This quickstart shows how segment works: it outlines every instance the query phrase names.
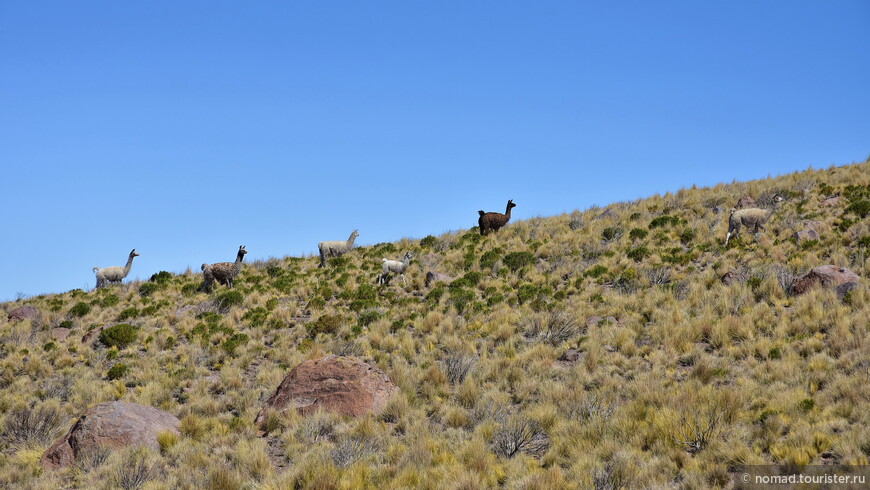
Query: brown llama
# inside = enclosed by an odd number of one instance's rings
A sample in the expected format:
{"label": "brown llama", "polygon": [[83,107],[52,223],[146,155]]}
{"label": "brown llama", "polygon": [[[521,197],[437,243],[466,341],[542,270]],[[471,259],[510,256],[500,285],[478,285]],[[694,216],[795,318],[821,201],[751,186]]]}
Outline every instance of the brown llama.
{"label": "brown llama", "polygon": [[480,216],[478,220],[480,234],[485,235],[491,231],[496,231],[505,225],[509,220],[511,216],[511,209],[516,206],[512,200],[508,200],[505,213],[490,212],[478,211]]}

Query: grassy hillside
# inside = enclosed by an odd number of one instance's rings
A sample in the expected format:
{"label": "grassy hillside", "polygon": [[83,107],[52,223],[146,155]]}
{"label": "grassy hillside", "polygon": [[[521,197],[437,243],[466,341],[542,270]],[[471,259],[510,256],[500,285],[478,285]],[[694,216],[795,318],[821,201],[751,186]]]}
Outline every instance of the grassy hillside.
{"label": "grassy hillside", "polygon": [[[219,285],[210,295],[198,292],[201,275],[157,273],[148,281],[25,299],[0,305],[4,312],[29,304],[40,310],[36,320],[10,321],[0,314],[0,484],[32,488],[132,486],[138,476],[150,488],[485,488],[546,488],[668,486],[691,488],[726,485],[733,464],[820,463],[868,464],[870,437],[868,248],[870,243],[870,161],[750,182],[698,188],[551,217],[512,222],[496,234],[480,238],[475,229],[359,248],[318,270],[316,257],[291,257],[246,263],[232,291]],[[294,413],[269,420],[267,437],[259,437],[253,419],[288,371],[302,361],[333,353],[357,356],[382,369],[401,389],[380,415],[351,419],[323,413],[305,419]],[[69,470],[50,472],[39,468],[40,454],[88,407],[108,399],[134,402],[163,409],[182,419],[181,436],[161,438],[162,451],[127,450],[85,459]],[[861,276],[864,286],[840,300],[831,289],[789,297],[785,287],[793,276],[825,263],[845,266]],[[745,230],[724,249],[729,208],[744,194],[767,201],[776,193],[787,198],[757,240]],[[397,259],[408,249],[415,254],[404,286],[400,279],[379,287],[375,282],[382,256]],[[115,322],[129,324],[132,341],[111,347],[81,341],[87,331]],[[790,235],[811,225],[821,238],[797,243]],[[428,270],[444,273],[452,280],[424,286]],[[739,281],[725,286],[719,277],[734,270]],[[57,327],[71,329],[68,339],[52,339]],[[833,194],[841,197],[832,207],[819,204]],[[478,217],[470,205],[469,222]]]}

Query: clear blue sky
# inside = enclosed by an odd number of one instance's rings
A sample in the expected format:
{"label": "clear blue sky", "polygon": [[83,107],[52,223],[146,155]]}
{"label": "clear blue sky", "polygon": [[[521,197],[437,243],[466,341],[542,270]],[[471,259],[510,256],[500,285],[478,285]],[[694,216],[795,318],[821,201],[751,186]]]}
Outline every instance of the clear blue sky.
{"label": "clear blue sky", "polygon": [[755,1],[693,2],[432,2],[0,1],[0,144],[2,227],[0,246],[0,300],[94,286],[92,266],[122,265],[132,247],[141,252],[128,279],[233,259],[239,244],[247,245],[249,259],[314,253],[319,240],[343,239],[356,227],[363,245],[475,226],[478,209],[502,210],[508,197],[518,202],[514,217],[544,216],[674,190],[864,160],[870,152],[870,1]]}

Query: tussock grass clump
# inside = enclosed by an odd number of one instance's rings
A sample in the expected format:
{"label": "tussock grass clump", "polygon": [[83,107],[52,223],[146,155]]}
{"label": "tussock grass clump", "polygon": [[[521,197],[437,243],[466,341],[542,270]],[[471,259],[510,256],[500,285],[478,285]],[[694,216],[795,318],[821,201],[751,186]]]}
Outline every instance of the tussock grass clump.
{"label": "tussock grass clump", "polygon": [[124,349],[135,341],[137,336],[138,327],[125,323],[121,323],[107,327],[101,330],[98,339],[105,347],[115,347],[119,349]]}

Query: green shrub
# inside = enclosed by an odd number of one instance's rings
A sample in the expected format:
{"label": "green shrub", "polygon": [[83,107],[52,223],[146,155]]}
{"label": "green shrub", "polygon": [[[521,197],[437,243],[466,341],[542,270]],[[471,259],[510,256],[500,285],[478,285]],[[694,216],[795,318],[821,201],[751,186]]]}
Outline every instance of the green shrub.
{"label": "green shrub", "polygon": [[597,278],[605,274],[609,271],[608,268],[600,264],[598,264],[588,269],[584,272],[584,276],[592,278]]}
{"label": "green shrub", "polygon": [[221,347],[227,354],[231,355],[235,355],[235,350],[240,346],[246,344],[249,340],[249,335],[242,333],[236,333],[222,343]]}
{"label": "green shrub", "polygon": [[234,306],[240,305],[244,302],[244,298],[242,294],[235,290],[225,290],[215,296],[213,300],[214,307],[224,311],[228,310]]}
{"label": "green shrub", "polygon": [[193,296],[199,292],[200,286],[193,283],[189,283],[182,286],[181,291],[182,295],[187,296]]}
{"label": "green shrub", "polygon": [[172,274],[166,271],[161,271],[154,274],[149,278],[149,281],[154,283],[163,284],[167,282],[172,279]]}
{"label": "green shrub", "polygon": [[854,214],[858,216],[862,219],[866,217],[870,214],[870,201],[866,200],[862,200],[851,203],[848,207],[845,208],[845,212]]}
{"label": "green shrub", "polygon": [[696,234],[695,230],[687,228],[680,234],[679,238],[682,244],[687,244],[695,240]]}
{"label": "green shrub", "polygon": [[140,296],[146,297],[163,288],[160,284],[152,282],[146,282],[141,284],[139,288],[139,292]]}
{"label": "green shrub", "polygon": [[623,229],[619,227],[608,227],[603,230],[601,235],[603,240],[608,242],[613,241],[621,237],[623,233]]}
{"label": "green shrub", "polygon": [[429,291],[426,296],[426,300],[432,302],[438,302],[443,295],[445,291],[443,286],[436,286]]}
{"label": "green shrub", "polygon": [[469,303],[474,300],[475,296],[473,291],[459,287],[454,288],[449,288],[450,301],[451,301],[457,310],[460,314]]}
{"label": "green shrub", "polygon": [[259,327],[264,325],[265,321],[269,314],[268,309],[261,307],[256,307],[246,312],[242,317],[242,321],[249,321],[252,328]]}
{"label": "green shrub", "polygon": [[338,331],[342,324],[343,320],[341,316],[326,314],[320,317],[314,322],[308,325],[309,333],[313,336],[319,334],[319,333],[332,334]]}
{"label": "green shrub", "polygon": [[484,253],[480,258],[479,264],[481,269],[491,269],[497,262],[501,257],[501,249],[493,249],[495,250],[490,250]]}
{"label": "green shrub", "polygon": [[363,326],[367,326],[381,318],[381,313],[376,310],[370,310],[363,313],[359,315],[359,324]]}
{"label": "green shrub", "polygon": [[125,323],[121,323],[103,329],[99,335],[99,341],[107,347],[116,347],[122,349],[128,346],[137,338],[138,327]]}
{"label": "green shrub", "polygon": [[86,315],[91,311],[91,306],[83,302],[79,302],[71,308],[69,312],[72,316],[81,317]]}
{"label": "green shrub", "polygon": [[504,257],[503,262],[512,272],[516,272],[526,266],[535,263],[535,258],[530,252],[513,252],[508,254]]}
{"label": "green shrub", "polygon": [[677,216],[663,215],[653,219],[649,224],[647,228],[652,229],[673,225],[674,226],[680,224],[680,220]]}
{"label": "green shrub", "polygon": [[435,246],[437,242],[437,238],[431,235],[429,235],[425,237],[420,241],[420,246],[423,248],[431,248]]}
{"label": "green shrub", "polygon": [[119,379],[123,377],[128,373],[130,369],[127,365],[120,363],[115,363],[108,371],[106,377],[109,380],[114,380]]}
{"label": "green shrub", "polygon": [[141,316],[149,316],[153,315],[158,312],[161,306],[157,304],[153,304],[144,308],[140,311]]}
{"label": "green shrub", "polygon": [[119,303],[119,299],[116,295],[112,294],[108,295],[102,299],[101,304],[104,307],[109,307],[117,305]]}
{"label": "green shrub", "polygon": [[278,298],[273,297],[268,300],[267,301],[265,306],[268,311],[272,311],[276,309],[279,303],[279,302]]}
{"label": "green shrub", "polygon": [[49,352],[53,350],[57,349],[57,345],[52,341],[50,341],[43,345],[43,349],[45,352]]}
{"label": "green shrub", "polygon": [[629,234],[629,238],[633,240],[643,239],[647,237],[648,235],[648,231],[640,228],[635,228],[631,230]]}
{"label": "green shrub", "polygon": [[471,286],[476,286],[480,281],[482,277],[482,273],[478,271],[470,271],[463,275],[463,279]]}
{"label": "green shrub", "polygon": [[118,321],[122,321],[139,316],[139,310],[135,307],[127,308],[120,312],[117,319]]}
{"label": "green shrub", "polygon": [[639,262],[651,254],[648,248],[640,245],[640,247],[629,249],[627,253],[627,257],[636,261]]}

